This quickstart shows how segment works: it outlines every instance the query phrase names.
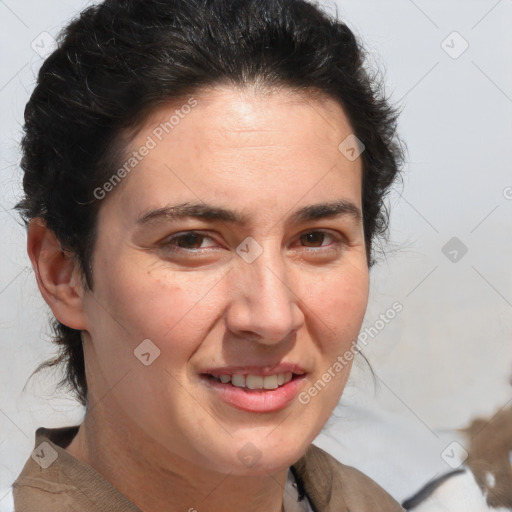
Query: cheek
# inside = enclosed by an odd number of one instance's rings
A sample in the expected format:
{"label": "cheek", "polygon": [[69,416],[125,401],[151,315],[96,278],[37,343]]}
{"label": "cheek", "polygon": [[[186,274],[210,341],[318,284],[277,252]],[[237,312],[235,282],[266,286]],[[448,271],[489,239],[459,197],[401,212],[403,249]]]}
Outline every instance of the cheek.
{"label": "cheek", "polygon": [[117,351],[121,342],[131,353],[144,339],[150,339],[162,352],[167,351],[172,352],[175,360],[179,359],[179,354],[193,351],[211,322],[216,312],[212,309],[210,295],[222,278],[222,273],[203,274],[188,272],[173,272],[164,268],[146,268],[141,264],[126,265],[110,265],[108,271],[103,272],[105,284],[97,288],[97,297],[104,307],[96,308],[98,321],[94,323],[93,329],[100,338],[104,338],[106,332],[112,333],[110,342]]}
{"label": "cheek", "polygon": [[299,398],[308,404],[317,419],[318,424],[323,426],[338,403],[345,387],[356,353],[354,348],[358,338],[367,305],[369,281],[368,272],[354,267],[354,271],[334,272],[327,278],[315,281],[308,292],[307,305],[310,312],[310,326],[314,326],[311,335],[318,349],[319,357],[316,373],[312,375],[304,392]]}
{"label": "cheek", "polygon": [[[133,411],[145,411],[148,416],[155,411],[162,411],[162,396],[171,409],[180,406],[180,392],[176,392],[175,382],[187,382],[187,363],[201,345],[216,317],[212,302],[217,306],[221,306],[218,296],[214,296],[215,284],[219,282],[219,276],[195,276],[191,273],[175,273],[161,269],[151,270],[119,265],[108,268],[110,272],[103,274],[103,284],[97,287],[98,297],[91,302],[94,308],[91,332],[93,352],[88,359],[99,395],[104,395],[106,389],[116,389],[112,397],[123,411],[139,425],[139,418],[133,415]],[[144,360],[144,354],[150,354]]]}
{"label": "cheek", "polygon": [[359,332],[367,306],[369,281],[367,272],[361,271],[342,272],[335,272],[320,281],[316,281],[310,288],[307,295],[307,304],[316,318],[316,322],[325,333],[319,340],[326,340],[324,348],[331,352],[341,349],[356,338]]}

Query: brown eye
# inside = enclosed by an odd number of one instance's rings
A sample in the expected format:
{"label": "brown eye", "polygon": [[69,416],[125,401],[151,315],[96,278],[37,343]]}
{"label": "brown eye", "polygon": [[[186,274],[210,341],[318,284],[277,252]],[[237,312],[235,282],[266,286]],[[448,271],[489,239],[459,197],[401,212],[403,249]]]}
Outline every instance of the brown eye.
{"label": "brown eye", "polygon": [[206,236],[195,233],[188,233],[190,234],[181,235],[173,239],[173,241],[177,246],[188,249],[197,249],[201,247],[203,240]]}
{"label": "brown eye", "polygon": [[305,232],[297,238],[298,247],[302,254],[307,257],[317,257],[321,258],[330,257],[339,257],[347,245],[345,237],[341,233],[322,230],[315,230],[313,231]]}
{"label": "brown eye", "polygon": [[320,231],[314,231],[301,235],[300,239],[303,244],[308,247],[321,247],[326,235],[329,236],[328,234]]}
{"label": "brown eye", "polygon": [[167,249],[177,251],[181,250],[198,252],[203,249],[210,249],[216,246],[215,241],[210,237],[204,234],[197,232],[184,232],[170,237],[163,241],[162,245]]}

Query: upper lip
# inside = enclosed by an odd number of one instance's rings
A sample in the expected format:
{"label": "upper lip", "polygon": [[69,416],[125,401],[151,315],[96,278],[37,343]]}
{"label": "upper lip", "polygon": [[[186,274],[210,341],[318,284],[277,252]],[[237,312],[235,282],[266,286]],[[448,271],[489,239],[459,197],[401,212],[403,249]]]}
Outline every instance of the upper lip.
{"label": "upper lip", "polygon": [[303,367],[295,363],[290,363],[285,362],[275,365],[257,366],[253,365],[249,366],[233,366],[217,368],[210,368],[200,372],[203,374],[208,374],[217,377],[221,375],[235,375],[233,374],[249,375],[266,376],[281,373],[286,373],[290,372],[299,375],[305,374],[306,372]]}

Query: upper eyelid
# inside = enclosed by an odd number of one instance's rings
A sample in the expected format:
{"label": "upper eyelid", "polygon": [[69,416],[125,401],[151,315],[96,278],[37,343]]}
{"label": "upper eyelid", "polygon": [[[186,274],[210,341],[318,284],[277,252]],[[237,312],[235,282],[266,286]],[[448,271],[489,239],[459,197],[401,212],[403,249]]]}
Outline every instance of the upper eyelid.
{"label": "upper eyelid", "polygon": [[[318,228],[319,229],[311,229],[303,231],[296,236],[297,239],[304,235],[311,233],[315,233],[319,232],[328,235],[332,236],[336,242],[341,243],[346,243],[346,237],[341,233],[334,230]],[[181,237],[186,236],[192,234],[196,234],[205,238],[208,238],[215,241],[215,237],[210,235],[206,232],[199,230],[191,230],[179,232],[164,238],[162,241],[162,243],[170,242]],[[202,248],[193,249],[189,249],[177,246],[180,249],[187,251],[198,251]],[[310,247],[310,249],[315,249],[315,247]],[[317,247],[322,248],[323,246]]]}
{"label": "upper eyelid", "polygon": [[[214,237],[205,233],[201,231],[193,230],[185,231],[176,233],[172,235],[165,237],[160,243],[164,245],[169,244],[174,240],[179,239],[188,235],[196,235],[216,241]],[[177,246],[176,247],[180,249],[191,251],[196,251],[201,249],[189,249]]]}

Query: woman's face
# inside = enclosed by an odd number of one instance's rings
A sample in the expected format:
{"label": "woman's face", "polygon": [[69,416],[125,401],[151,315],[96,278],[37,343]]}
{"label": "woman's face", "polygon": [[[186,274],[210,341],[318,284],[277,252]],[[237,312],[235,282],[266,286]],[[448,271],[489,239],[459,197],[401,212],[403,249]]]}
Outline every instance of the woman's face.
{"label": "woman's face", "polygon": [[93,262],[93,291],[85,294],[83,304],[86,322],[85,351],[90,398],[89,414],[103,415],[102,420],[113,429],[125,429],[132,445],[167,459],[169,452],[191,463],[226,473],[255,475],[278,471],[294,463],[324,426],[341,395],[350,371],[350,362],[339,362],[359,333],[368,298],[368,271],[361,215],[361,159],[337,147],[351,135],[351,128],[339,104],[327,98],[315,99],[288,90],[266,94],[246,89],[217,87],[155,111],[128,148],[133,158],[112,182],[101,204]]}

